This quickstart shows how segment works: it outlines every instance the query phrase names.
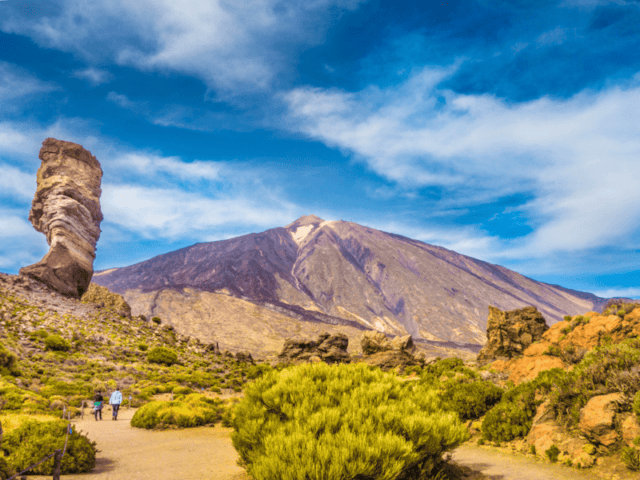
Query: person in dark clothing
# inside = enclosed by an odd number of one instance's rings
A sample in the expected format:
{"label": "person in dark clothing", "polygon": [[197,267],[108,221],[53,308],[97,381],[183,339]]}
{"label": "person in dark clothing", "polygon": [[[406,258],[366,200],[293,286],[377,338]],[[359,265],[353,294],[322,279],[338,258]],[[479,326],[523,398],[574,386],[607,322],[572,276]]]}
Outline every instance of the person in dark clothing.
{"label": "person in dark clothing", "polygon": [[95,396],[94,399],[94,404],[95,418],[97,422],[99,416],[101,421],[102,420],[102,416],[103,400],[104,402],[103,396],[102,396],[100,391],[97,391]]}

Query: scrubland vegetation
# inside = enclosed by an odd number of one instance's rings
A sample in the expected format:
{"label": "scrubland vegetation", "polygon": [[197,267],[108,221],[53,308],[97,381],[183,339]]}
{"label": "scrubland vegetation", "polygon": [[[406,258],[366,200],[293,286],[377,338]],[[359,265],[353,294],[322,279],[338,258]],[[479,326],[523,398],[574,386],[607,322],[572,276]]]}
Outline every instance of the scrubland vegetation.
{"label": "scrubland vegetation", "polygon": [[[0,289],[0,421],[4,430],[0,452],[0,480],[47,455],[64,443],[67,423],[61,419],[63,412],[77,418],[85,401],[90,400],[97,389],[107,394],[118,386],[123,393],[125,406],[139,407],[130,424],[143,429],[184,428],[221,423],[233,427],[232,441],[244,466],[255,479],[440,479],[447,479],[446,453],[468,439],[470,430],[479,429],[474,441],[496,445],[527,436],[539,405],[546,399],[560,424],[569,431],[576,429],[582,409],[593,396],[621,391],[626,403],[620,406],[640,418],[640,339],[630,339],[618,344],[606,344],[589,352],[566,349],[553,352],[575,366],[571,371],[556,369],[543,372],[535,379],[516,386],[505,381],[505,377],[489,368],[470,367],[457,358],[441,359],[425,366],[387,372],[362,364],[327,365],[323,363],[273,367],[242,362],[230,354],[219,354],[197,341],[180,336],[159,318],[155,321],[124,317],[107,308],[78,318],[40,309]],[[96,445],[81,432],[72,432],[62,466],[62,473],[87,472],[95,465]],[[629,469],[640,468],[640,437],[634,446],[621,446],[618,451]],[[608,305],[609,313],[624,316],[633,305]],[[556,462],[561,453],[556,446],[538,454]],[[570,317],[568,329],[590,322],[589,317]],[[39,466],[35,473],[51,474],[51,459]],[[216,394],[243,392],[243,399],[222,399]],[[159,394],[169,394],[169,398],[159,401]]]}

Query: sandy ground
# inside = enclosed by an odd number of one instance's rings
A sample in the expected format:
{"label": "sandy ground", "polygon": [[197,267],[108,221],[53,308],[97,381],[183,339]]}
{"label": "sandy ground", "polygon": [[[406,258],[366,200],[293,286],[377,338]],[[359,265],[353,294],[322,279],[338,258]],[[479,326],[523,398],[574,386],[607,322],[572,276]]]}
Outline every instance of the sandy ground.
{"label": "sandy ground", "polygon": [[[236,464],[238,456],[230,441],[231,428],[225,428],[220,425],[179,430],[150,431],[131,427],[130,421],[135,410],[121,409],[117,422],[112,420],[110,411],[107,407],[103,413],[103,420],[96,422],[92,416],[85,416],[84,420],[75,421],[75,428],[87,434],[90,439],[97,442],[98,451],[95,468],[91,473],[61,476],[67,480],[156,480],[161,479],[178,480],[251,480],[245,471]],[[36,476],[30,478],[34,480],[44,478]]]}
{"label": "sandy ground", "polygon": [[492,480],[600,480],[613,477],[590,469],[582,470],[545,462],[529,457],[511,455],[494,449],[487,449],[469,445],[463,445],[454,451],[452,458],[455,463],[469,468],[479,475],[473,475],[472,478]]}
{"label": "sandy ground", "polygon": [[[230,436],[232,429],[219,426],[177,430],[151,431],[130,427],[130,421],[135,410],[122,409],[116,422],[111,419],[111,411],[107,408],[103,413],[103,421],[96,421],[90,416],[74,422],[76,429],[88,434],[90,439],[97,442],[98,454],[95,468],[91,473],[61,476],[66,480],[155,480],[159,479],[180,480],[253,480],[236,462],[238,457],[231,443]],[[470,480],[601,480],[606,477],[623,480],[635,477],[626,474],[618,475],[611,468],[607,471],[579,470],[536,460],[530,457],[514,456],[496,449],[483,448],[468,444],[460,447],[453,453],[452,462],[464,468]],[[42,476],[28,476],[30,480],[42,479]]]}

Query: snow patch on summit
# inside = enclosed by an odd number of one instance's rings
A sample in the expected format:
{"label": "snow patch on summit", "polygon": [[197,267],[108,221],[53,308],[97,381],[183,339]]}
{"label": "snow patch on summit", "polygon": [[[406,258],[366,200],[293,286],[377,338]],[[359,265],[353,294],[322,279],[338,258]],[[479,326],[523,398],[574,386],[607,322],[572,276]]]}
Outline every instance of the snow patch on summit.
{"label": "snow patch on summit", "polygon": [[299,227],[294,230],[290,231],[293,240],[300,246],[312,232],[325,226],[330,226],[337,221],[323,221],[318,224],[312,224]]}
{"label": "snow patch on summit", "polygon": [[299,245],[301,244],[308,235],[313,229],[315,225],[307,225],[305,226],[299,227],[294,231],[291,232],[291,235],[294,241]]}

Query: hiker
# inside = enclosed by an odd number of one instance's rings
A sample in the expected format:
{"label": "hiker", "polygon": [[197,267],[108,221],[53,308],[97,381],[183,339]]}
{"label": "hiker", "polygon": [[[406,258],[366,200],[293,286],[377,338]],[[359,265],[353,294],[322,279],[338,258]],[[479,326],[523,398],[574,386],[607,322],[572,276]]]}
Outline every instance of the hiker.
{"label": "hiker", "polygon": [[110,401],[109,402],[112,407],[113,416],[112,418],[113,420],[117,420],[117,416],[120,405],[122,402],[122,395],[117,386],[116,387],[116,388],[112,393],[110,397]]}
{"label": "hiker", "polygon": [[102,414],[103,400],[104,402],[103,396],[102,396],[100,391],[98,389],[94,398],[94,408],[95,418],[97,422],[99,416],[101,421],[102,419]]}

